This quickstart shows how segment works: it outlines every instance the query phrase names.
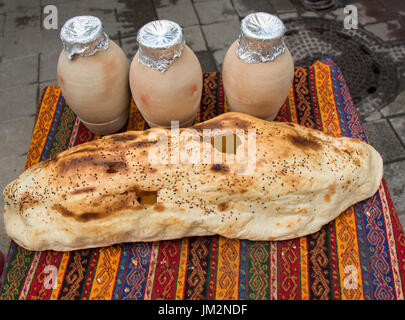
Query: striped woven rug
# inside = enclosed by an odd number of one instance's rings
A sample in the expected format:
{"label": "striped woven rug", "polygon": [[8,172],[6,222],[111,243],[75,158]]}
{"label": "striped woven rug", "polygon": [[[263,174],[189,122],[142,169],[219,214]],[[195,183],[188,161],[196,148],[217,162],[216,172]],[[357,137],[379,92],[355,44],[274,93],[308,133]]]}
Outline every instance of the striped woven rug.
{"label": "striped woven rug", "polygon": [[[405,237],[384,180],[377,193],[372,197],[349,208],[335,220],[313,235],[287,241],[271,242],[261,242],[233,240],[218,236],[185,238],[173,241],[119,244],[110,247],[69,252],[34,252],[26,250],[10,241],[0,294],[0,299],[363,299],[404,299],[405,263]],[[275,121],[289,121],[327,132],[336,136],[348,136],[367,140],[341,72],[331,58],[325,58],[307,67],[295,67],[295,78],[289,95]],[[58,86],[48,86],[43,91],[25,167],[54,156],[69,147],[98,138],[86,129],[66,104]],[[203,77],[204,85],[201,106],[195,122],[203,121],[227,111],[220,73],[206,73]],[[132,101],[129,120],[125,130],[141,130],[149,128]],[[56,279],[52,284],[49,278]]]}

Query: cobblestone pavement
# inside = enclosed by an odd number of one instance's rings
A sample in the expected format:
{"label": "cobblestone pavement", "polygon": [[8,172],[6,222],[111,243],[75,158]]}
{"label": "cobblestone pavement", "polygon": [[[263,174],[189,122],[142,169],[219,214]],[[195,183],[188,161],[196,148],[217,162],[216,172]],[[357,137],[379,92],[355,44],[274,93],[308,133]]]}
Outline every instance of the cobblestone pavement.
{"label": "cobblestone pavement", "polygon": [[[58,29],[69,18],[76,15],[87,14],[98,16],[103,22],[106,33],[122,47],[130,60],[137,50],[136,37],[137,30],[144,24],[155,19],[168,19],[176,21],[183,27],[187,44],[195,51],[205,72],[220,71],[225,52],[238,35],[240,20],[251,12],[262,11],[276,14],[286,22],[287,29],[296,28],[294,32],[287,32],[286,39],[296,63],[310,63],[323,55],[337,56],[337,62],[341,65],[370,141],[382,154],[385,161],[385,176],[401,221],[405,224],[405,95],[405,85],[405,0],[380,0],[354,1],[336,0],[338,6],[322,12],[311,11],[298,0],[89,0],[85,1],[69,0],[0,0],[0,191],[23,170],[34,121],[34,116],[42,89],[47,85],[56,84],[56,65],[61,46],[58,30],[45,30],[42,22],[46,16],[43,9],[48,5],[55,5],[58,11]],[[350,3],[357,7],[359,18],[359,29],[350,32],[343,30],[344,6]],[[347,39],[358,39],[361,44],[351,52],[334,49],[338,44],[337,35]],[[0,222],[0,250],[5,251],[9,240]],[[325,45],[325,37],[315,27],[325,24],[325,29],[331,37]],[[358,62],[344,57],[353,53],[355,57],[361,57]],[[367,87],[360,87],[362,81]],[[313,36],[313,32],[318,32],[318,36]],[[4,205],[1,198],[0,209]]]}

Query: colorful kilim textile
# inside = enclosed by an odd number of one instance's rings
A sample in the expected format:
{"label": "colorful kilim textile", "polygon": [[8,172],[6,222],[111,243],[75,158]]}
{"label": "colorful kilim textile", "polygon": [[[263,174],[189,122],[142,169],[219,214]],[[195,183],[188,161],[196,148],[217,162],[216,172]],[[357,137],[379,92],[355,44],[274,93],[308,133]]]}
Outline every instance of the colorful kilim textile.
{"label": "colorful kilim textile", "polygon": [[[0,299],[404,299],[405,263],[405,235],[396,213],[384,180],[378,191],[372,198],[354,205],[314,235],[286,241],[272,242],[239,241],[217,236],[188,238],[171,241],[120,244],[105,248],[81,250],[70,252],[29,252],[11,241],[0,291]],[[308,67],[296,67],[292,89],[275,121],[289,121],[327,132],[336,136],[349,136],[367,140],[341,72],[331,58],[325,58]],[[97,138],[85,128],[65,103],[58,86],[49,86],[44,89],[25,167],[54,156],[69,147]],[[222,82],[220,73],[206,73],[203,78],[203,96],[196,122],[204,121],[228,110],[223,95]],[[147,125],[132,101],[127,130],[144,130]]]}

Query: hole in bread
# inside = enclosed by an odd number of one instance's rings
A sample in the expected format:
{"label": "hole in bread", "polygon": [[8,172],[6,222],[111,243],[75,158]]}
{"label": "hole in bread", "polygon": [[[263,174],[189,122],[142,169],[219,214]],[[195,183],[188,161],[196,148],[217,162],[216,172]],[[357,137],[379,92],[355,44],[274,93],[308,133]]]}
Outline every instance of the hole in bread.
{"label": "hole in bread", "polygon": [[117,170],[114,164],[109,164],[106,172],[109,173],[117,173]]}
{"label": "hole in bread", "polygon": [[140,205],[152,205],[157,203],[157,191],[142,191],[142,190],[136,192],[137,197],[137,201],[138,201]]}
{"label": "hole in bread", "polygon": [[239,137],[235,134],[232,134],[228,135],[223,135],[212,137],[210,142],[213,147],[219,151],[223,153],[234,154],[236,154],[236,150],[238,146],[242,143]]}
{"label": "hole in bread", "polygon": [[107,166],[107,168],[106,172],[110,174],[117,173],[119,170],[120,169],[125,167],[127,165],[123,162],[106,162],[103,164]]}

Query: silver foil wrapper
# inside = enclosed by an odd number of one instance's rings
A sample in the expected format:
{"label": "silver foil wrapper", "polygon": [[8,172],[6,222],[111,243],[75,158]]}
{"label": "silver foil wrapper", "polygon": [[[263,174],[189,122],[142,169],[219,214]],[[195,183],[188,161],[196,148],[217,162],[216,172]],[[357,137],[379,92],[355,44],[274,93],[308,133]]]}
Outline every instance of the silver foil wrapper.
{"label": "silver foil wrapper", "polygon": [[248,63],[258,63],[272,61],[285,52],[285,46],[283,38],[285,31],[285,27],[282,21],[276,16],[263,12],[251,13],[243,19],[241,23],[241,31],[238,42],[237,55],[240,59]]}
{"label": "silver foil wrapper", "polygon": [[72,59],[77,54],[83,56],[90,56],[101,50],[107,50],[109,46],[109,39],[106,33],[103,32],[103,26],[101,21],[97,17],[91,16],[77,16],[68,20],[63,26],[61,30],[60,35],[63,44],[63,48],[69,58]]}
{"label": "silver foil wrapper", "polygon": [[148,23],[141,28],[138,33],[137,40],[139,45],[138,56],[138,61],[143,64],[158,71],[163,72],[167,71],[176,58],[181,56],[185,43],[182,28],[177,23],[167,20],[157,20]]}

